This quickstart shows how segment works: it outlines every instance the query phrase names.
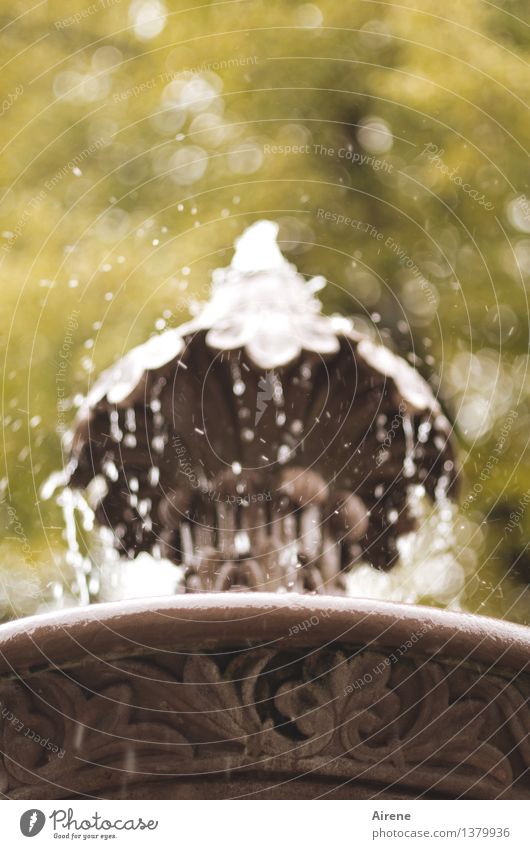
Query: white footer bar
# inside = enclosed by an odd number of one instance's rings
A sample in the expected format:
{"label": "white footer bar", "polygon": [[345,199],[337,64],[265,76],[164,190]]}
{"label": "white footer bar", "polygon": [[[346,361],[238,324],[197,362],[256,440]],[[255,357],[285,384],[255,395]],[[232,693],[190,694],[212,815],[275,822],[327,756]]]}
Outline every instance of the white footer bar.
{"label": "white footer bar", "polygon": [[[2,808],[2,847],[28,846],[43,847],[75,844],[124,847],[190,847],[194,849],[299,849],[365,849],[369,847],[463,847],[483,846],[528,849],[530,842],[528,822],[528,802],[500,801],[318,801],[192,801],[122,800],[37,801],[7,801]],[[36,844],[28,844],[28,839],[33,837]]]}

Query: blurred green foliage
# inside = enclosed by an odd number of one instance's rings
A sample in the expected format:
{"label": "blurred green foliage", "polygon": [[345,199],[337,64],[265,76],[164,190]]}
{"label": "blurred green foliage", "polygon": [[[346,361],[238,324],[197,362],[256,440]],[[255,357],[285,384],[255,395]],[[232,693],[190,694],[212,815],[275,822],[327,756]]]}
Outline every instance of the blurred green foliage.
{"label": "blurred green foliage", "polygon": [[[78,0],[29,5],[2,1],[1,267],[3,376],[2,411],[5,540],[1,559],[19,556],[25,539],[37,562],[50,563],[63,547],[58,507],[39,501],[39,485],[62,462],[59,426],[72,420],[77,396],[84,394],[96,373],[153,332],[189,317],[190,298],[205,298],[211,269],[229,263],[234,238],[251,222],[263,216],[279,220],[284,251],[306,275],[324,274],[330,283],[323,295],[326,309],[356,315],[357,325],[383,337],[428,377],[458,425],[465,476],[463,522],[468,522],[480,567],[469,600],[472,609],[528,622],[530,509],[519,507],[530,487],[526,445],[530,434],[527,284],[530,278],[530,209],[527,156],[530,34],[526,2],[360,2],[304,4],[275,0],[180,3],[151,0]],[[8,507],[15,511],[24,534],[14,533]],[[512,532],[506,530],[511,512],[522,512]],[[59,410],[63,388],[69,404]]]}

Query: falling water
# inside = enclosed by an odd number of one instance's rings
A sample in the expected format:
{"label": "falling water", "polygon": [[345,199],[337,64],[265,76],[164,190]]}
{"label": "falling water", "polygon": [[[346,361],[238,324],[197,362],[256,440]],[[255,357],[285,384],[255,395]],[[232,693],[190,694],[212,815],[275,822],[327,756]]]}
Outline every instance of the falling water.
{"label": "falling water", "polygon": [[409,487],[407,503],[408,509],[418,522],[418,529],[397,538],[399,560],[389,573],[375,570],[368,564],[357,564],[346,576],[348,595],[411,603],[436,603],[455,610],[461,609],[463,605],[466,579],[473,570],[469,568],[470,552],[462,548],[457,538],[456,527],[460,514],[457,506],[453,504],[440,489],[433,505],[422,485]]}
{"label": "falling water", "polygon": [[[185,568],[196,567],[213,542],[210,531],[183,520],[178,524],[182,562],[179,566],[161,556],[160,546],[154,546],[151,554],[119,553],[115,544],[126,531],[123,525],[111,530],[94,527],[94,511],[106,492],[106,481],[117,482],[120,472],[112,459],[102,464],[103,475],[96,475],[84,496],[69,486],[71,464],[61,473],[52,475],[42,488],[42,498],[50,498],[59,490],[56,500],[63,513],[67,565],[73,575],[69,589],[81,605],[96,601],[181,592]],[[399,560],[389,573],[376,570],[367,562],[356,563],[344,576],[347,594],[408,602],[428,600],[454,608],[460,607],[470,563],[469,551],[463,558],[455,528],[460,515],[447,496],[449,478],[441,477],[432,504],[422,485],[408,485],[406,510],[417,520],[417,530],[397,538]],[[290,513],[273,511],[267,522],[257,506],[253,515],[255,527],[245,527],[245,511],[223,500],[210,506],[216,515],[217,545],[220,563],[259,561],[259,552],[267,550],[265,573],[284,575],[277,589],[297,590],[303,564],[317,565],[324,588],[337,574],[345,557],[341,542],[331,533],[323,508],[313,503]],[[197,318],[180,329],[181,335],[209,326],[213,345],[224,349],[236,347],[225,318],[243,303],[243,309],[256,310],[256,297],[260,310],[272,309],[281,293],[286,310],[299,311],[302,307],[319,320],[312,295],[321,285],[321,277],[306,284],[285,260],[276,245],[276,227],[269,222],[259,222],[240,239],[230,268],[215,270],[212,299]],[[106,394],[110,403],[122,402],[136,385],[145,369],[157,368],[181,354],[183,344],[175,336],[175,331],[167,331],[129,354],[99,379],[83,411]],[[284,351],[275,336],[273,353],[250,338],[251,354],[265,372],[262,381],[263,404],[273,403],[275,422],[282,436],[276,457],[268,457],[264,446],[263,461],[286,465],[305,426],[299,419],[289,416],[284,404],[285,390],[276,368],[281,366],[283,357],[293,357],[293,341],[287,334]],[[397,369],[394,355],[365,340],[358,344],[359,354],[383,373],[393,376],[399,389],[421,408],[426,395],[422,382]],[[126,410],[123,426],[116,410],[109,412],[109,434],[115,443],[135,447],[137,424],[133,408]],[[408,481],[416,474],[418,463],[413,418],[406,411],[401,417],[405,447],[402,475]],[[345,329],[344,320],[327,319],[303,344],[318,352],[334,352],[338,327]],[[151,440],[152,453],[163,455],[168,439],[156,385],[150,403],[156,433]],[[137,477],[127,476],[129,505],[137,511],[147,528],[152,527],[151,499],[141,497]],[[237,361],[230,362],[233,395],[240,400],[246,392],[246,377]],[[154,460],[148,475],[150,486],[158,487],[161,469]],[[418,428],[417,443],[427,442],[432,424],[424,421]],[[257,289],[250,295],[243,285],[249,272],[258,276]],[[256,433],[248,426],[242,429],[242,440],[251,443]],[[391,524],[399,520],[397,510],[389,510],[387,518]],[[242,464],[236,460],[231,467],[235,477],[241,473]],[[373,491],[376,499],[383,495],[380,485]],[[218,327],[219,313],[224,323],[222,332]],[[207,483],[203,481],[202,491],[206,499]],[[196,428],[199,439],[205,432]]]}

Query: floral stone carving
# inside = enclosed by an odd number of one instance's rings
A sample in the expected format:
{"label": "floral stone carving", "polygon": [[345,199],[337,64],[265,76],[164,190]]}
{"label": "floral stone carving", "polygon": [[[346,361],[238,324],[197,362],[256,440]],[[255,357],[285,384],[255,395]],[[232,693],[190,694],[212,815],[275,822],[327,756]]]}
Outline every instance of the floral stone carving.
{"label": "floral stone carving", "polygon": [[324,795],[351,797],[415,797],[528,798],[529,784],[530,677],[474,660],[460,661],[421,650],[424,637],[433,627],[424,623],[414,639],[386,648],[382,645],[329,643],[305,649],[277,639],[263,640],[264,647],[243,648],[242,638],[229,648],[193,653],[158,648],[134,651],[132,656],[102,652],[82,659],[3,678],[0,685],[1,729],[0,791],[10,798],[134,797],[308,797]]}

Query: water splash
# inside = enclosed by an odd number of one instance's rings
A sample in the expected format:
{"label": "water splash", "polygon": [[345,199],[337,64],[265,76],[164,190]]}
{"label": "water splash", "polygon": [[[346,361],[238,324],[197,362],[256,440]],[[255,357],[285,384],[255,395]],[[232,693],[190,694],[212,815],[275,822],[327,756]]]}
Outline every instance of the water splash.
{"label": "water splash", "polygon": [[397,539],[399,559],[390,572],[375,571],[368,563],[357,564],[346,576],[347,595],[408,603],[436,603],[454,611],[464,609],[466,580],[473,571],[470,562],[469,551],[462,549],[455,532],[459,516],[458,507],[449,500],[443,486],[438,492],[433,505],[422,486],[411,486],[408,492],[407,507],[418,523],[418,529]]}
{"label": "water splash", "polygon": [[[250,570],[262,556],[264,574],[283,591],[303,588],[302,570],[306,569],[319,592],[326,592],[338,576],[344,579],[347,594],[414,602],[426,599],[455,608],[460,604],[466,573],[458,558],[454,529],[456,510],[447,497],[449,477],[439,478],[433,506],[422,487],[411,484],[419,469],[418,445],[426,443],[434,426],[436,446],[443,452],[449,426],[441,414],[420,424],[416,437],[413,410],[429,413],[437,407],[429,387],[408,364],[386,349],[355,333],[346,319],[322,316],[320,303],[314,296],[324,283],[320,276],[307,282],[282,255],[277,242],[278,226],[263,220],[252,226],[238,239],[231,266],[213,272],[212,298],[192,322],[160,334],[132,351],[99,378],[80,411],[80,418],[87,417],[93,405],[105,399],[109,407],[106,433],[116,446],[116,457],[105,456],[84,495],[68,486],[76,465],[72,460],[63,472],[52,475],[42,488],[42,498],[50,498],[60,489],[57,501],[63,512],[67,550],[66,561],[73,573],[72,584],[78,603],[172,593],[182,588],[184,570],[200,569],[206,552],[214,548],[223,571],[248,562]],[[262,460],[286,471],[308,423],[287,414],[287,387],[278,371],[303,350],[325,355],[338,352],[342,333],[357,343],[357,354],[381,375],[393,380],[404,401],[404,411],[400,409],[405,448],[401,475],[409,482],[406,511],[418,522],[418,530],[397,537],[399,560],[389,573],[378,571],[352,554],[351,544],[330,532],[328,506],[318,503],[297,503],[290,514],[276,504],[267,514],[258,504],[247,510],[223,500],[207,506],[215,516],[215,531],[183,517],[162,525],[161,547],[153,545],[151,554],[137,553],[128,536],[129,521],[126,517],[113,528],[94,528],[94,512],[124,471],[128,510],[140,518],[142,530],[153,530],[153,499],[143,496],[137,473],[116,466],[121,447],[136,449],[137,423],[131,395],[146,371],[154,371],[181,356],[189,336],[205,329],[207,344],[220,350],[244,349],[265,374],[258,388],[254,426],[258,428],[271,403],[278,432],[274,453],[264,442]],[[145,399],[154,419],[149,449],[160,457],[160,465],[151,459],[147,477],[151,487],[157,488],[169,438],[160,398],[163,377],[149,381],[151,397]],[[238,361],[231,359],[230,370],[232,393],[242,411],[252,416],[246,402],[249,378],[243,375]],[[177,530],[181,564],[163,559],[165,530]],[[310,366],[302,360],[296,380],[309,391],[313,376]],[[242,480],[243,456],[230,462],[233,475]],[[247,427],[241,430],[241,441],[251,446],[257,434]],[[398,522],[399,513],[391,503],[385,518],[392,526]],[[341,566],[357,562],[349,572],[341,572]],[[201,490],[206,500],[209,484],[206,480]],[[204,430],[195,426],[197,437],[204,437]],[[197,480],[204,478],[204,472],[196,469]]]}
{"label": "water splash", "polygon": [[94,529],[94,513],[81,493],[66,486],[61,492],[57,499],[58,505],[62,508],[64,523],[64,535],[67,546],[66,559],[67,564],[72,568],[75,576],[75,581],[72,587],[74,594],[82,606],[90,603],[90,595],[88,585],[88,576],[91,571],[90,559],[81,553],[78,537],[77,513],[80,518],[82,530],[89,532]]}

